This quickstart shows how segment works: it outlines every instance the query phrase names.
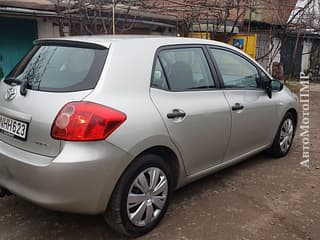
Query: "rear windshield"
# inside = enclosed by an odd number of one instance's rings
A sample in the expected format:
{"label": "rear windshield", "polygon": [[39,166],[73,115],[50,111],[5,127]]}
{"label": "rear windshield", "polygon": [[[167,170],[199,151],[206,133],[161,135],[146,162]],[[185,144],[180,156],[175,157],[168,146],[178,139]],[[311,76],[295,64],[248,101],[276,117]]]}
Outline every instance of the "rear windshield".
{"label": "rear windshield", "polygon": [[92,89],[95,87],[102,71],[107,55],[107,49],[88,48],[72,46],[50,45],[36,45],[31,51],[15,68],[7,77],[14,77],[23,80],[27,80],[28,84],[27,88],[32,90],[56,92],[68,92]]}

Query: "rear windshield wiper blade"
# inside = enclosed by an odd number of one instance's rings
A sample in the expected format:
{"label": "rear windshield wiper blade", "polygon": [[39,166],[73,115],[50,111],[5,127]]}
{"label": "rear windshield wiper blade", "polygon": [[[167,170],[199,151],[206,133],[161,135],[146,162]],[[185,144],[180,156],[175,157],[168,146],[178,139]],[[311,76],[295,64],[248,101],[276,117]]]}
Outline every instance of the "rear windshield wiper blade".
{"label": "rear windshield wiper blade", "polygon": [[27,90],[26,90],[28,85],[28,81],[26,80],[21,80],[17,78],[13,77],[8,77],[3,81],[7,84],[12,85],[20,85],[20,93],[22,96],[26,96]]}
{"label": "rear windshield wiper blade", "polygon": [[14,77],[8,77],[4,79],[4,82],[10,85],[19,85],[23,82],[19,79]]}

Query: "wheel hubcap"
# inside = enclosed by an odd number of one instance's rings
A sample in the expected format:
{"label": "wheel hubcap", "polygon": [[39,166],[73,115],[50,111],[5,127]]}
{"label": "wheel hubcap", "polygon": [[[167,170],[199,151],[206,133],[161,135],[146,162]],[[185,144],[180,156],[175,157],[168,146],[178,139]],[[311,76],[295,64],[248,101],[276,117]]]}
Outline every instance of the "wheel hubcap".
{"label": "wheel hubcap", "polygon": [[142,227],[148,225],[152,222],[158,217],[166,203],[168,191],[168,184],[167,177],[161,169],[154,167],[145,170],[138,175],[130,187],[127,199],[127,213],[130,220],[134,225]]}
{"label": "wheel hubcap", "polygon": [[281,150],[283,153],[287,152],[292,142],[293,134],[294,129],[292,120],[288,118],[289,119],[286,119],[282,125],[280,135],[280,146]]}

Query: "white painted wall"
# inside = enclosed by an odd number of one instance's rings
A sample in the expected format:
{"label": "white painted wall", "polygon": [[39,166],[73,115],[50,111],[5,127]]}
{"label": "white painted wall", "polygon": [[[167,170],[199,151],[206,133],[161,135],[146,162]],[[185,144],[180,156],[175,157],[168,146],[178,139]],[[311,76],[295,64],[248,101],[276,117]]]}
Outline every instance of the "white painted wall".
{"label": "white painted wall", "polygon": [[257,55],[256,57],[257,59],[262,56],[263,56],[267,53],[270,52],[266,57],[260,60],[259,61],[259,62],[267,71],[271,73],[272,71],[272,62],[276,62],[280,63],[280,56],[281,40],[278,38],[274,38],[272,39],[273,43],[273,48],[269,38],[269,33],[258,33],[257,38],[256,51]]}
{"label": "white painted wall", "polygon": [[303,43],[303,51],[301,67],[301,71],[303,72],[307,71],[310,67],[310,58],[312,45],[312,41],[309,39],[305,39]]}
{"label": "white painted wall", "polygon": [[[38,32],[38,38],[43,38],[58,37],[60,36],[59,29],[59,27],[58,26],[53,24],[53,20],[52,19],[44,18],[37,18]],[[67,28],[65,25],[64,30],[65,36],[69,32],[68,30],[68,26]]]}
{"label": "white painted wall", "polygon": [[[280,57],[281,41],[279,38],[274,38],[273,41],[273,46],[274,46],[272,51],[272,55],[274,58],[275,59],[270,59],[271,63],[271,67],[273,62],[277,62],[280,63]],[[270,48],[272,47],[270,43]]]}
{"label": "white painted wall", "polygon": [[59,30],[58,26],[54,26],[53,23],[54,22],[50,19],[40,18],[37,19],[38,31],[38,38],[43,38],[58,37],[60,36],[59,31]]}

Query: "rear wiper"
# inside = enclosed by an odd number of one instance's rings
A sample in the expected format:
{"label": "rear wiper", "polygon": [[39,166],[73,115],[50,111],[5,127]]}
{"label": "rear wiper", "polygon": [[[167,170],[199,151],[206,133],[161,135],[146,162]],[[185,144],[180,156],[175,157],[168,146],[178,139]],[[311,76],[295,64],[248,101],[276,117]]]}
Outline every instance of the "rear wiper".
{"label": "rear wiper", "polygon": [[13,77],[8,77],[4,79],[4,82],[10,85],[16,84],[14,85],[19,85],[21,84],[21,80],[17,78]]}
{"label": "rear wiper", "polygon": [[20,85],[20,93],[22,96],[26,96],[27,90],[26,90],[28,85],[28,81],[26,80],[21,80],[17,78],[13,77],[9,77],[4,80],[4,81],[6,84],[13,85]]}

